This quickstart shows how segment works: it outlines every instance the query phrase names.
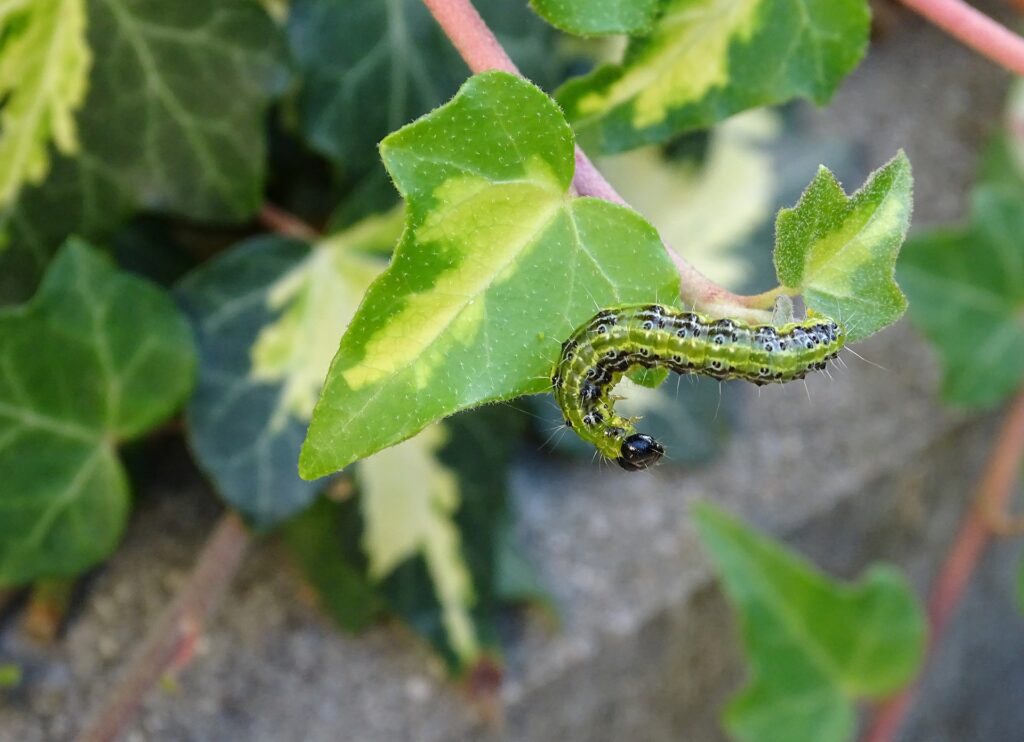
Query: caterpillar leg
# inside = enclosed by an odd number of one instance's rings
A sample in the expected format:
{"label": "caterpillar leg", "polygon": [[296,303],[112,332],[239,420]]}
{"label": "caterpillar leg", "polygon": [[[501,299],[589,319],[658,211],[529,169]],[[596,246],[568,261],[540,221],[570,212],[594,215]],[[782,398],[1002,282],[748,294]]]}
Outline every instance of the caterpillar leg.
{"label": "caterpillar leg", "polygon": [[664,454],[664,449],[651,435],[636,433],[626,438],[621,445],[620,454],[615,460],[622,468],[628,471],[637,471],[646,469],[654,465]]}

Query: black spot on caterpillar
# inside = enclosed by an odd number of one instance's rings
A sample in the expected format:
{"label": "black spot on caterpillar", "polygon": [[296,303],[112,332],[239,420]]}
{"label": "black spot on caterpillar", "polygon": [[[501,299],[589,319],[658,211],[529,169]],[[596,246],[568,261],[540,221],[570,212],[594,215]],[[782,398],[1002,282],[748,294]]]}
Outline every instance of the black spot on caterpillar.
{"label": "black spot on caterpillar", "polygon": [[829,318],[812,318],[779,326],[749,325],[734,319],[715,319],[655,303],[604,309],[579,328],[564,344],[552,377],[553,388],[567,425],[596,447],[601,454],[628,470],[644,470],[658,461],[665,449],[649,435],[637,433],[632,420],[617,416],[609,393],[625,373],[637,367],[666,368],[680,374],[703,374],[720,380],[741,379],[760,385],[802,379],[809,371],[826,369],[827,361],[835,358],[847,339],[844,328]]}

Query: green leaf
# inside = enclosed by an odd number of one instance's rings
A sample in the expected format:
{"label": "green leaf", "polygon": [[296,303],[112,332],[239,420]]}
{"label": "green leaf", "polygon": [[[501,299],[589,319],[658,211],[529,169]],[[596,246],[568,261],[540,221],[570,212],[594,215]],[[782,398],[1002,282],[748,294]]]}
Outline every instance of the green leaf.
{"label": "green leaf", "polygon": [[751,670],[748,685],[730,703],[725,714],[725,725],[737,739],[761,742],[844,742],[852,737],[856,721],[855,700],[886,697],[910,681],[924,656],[926,629],[924,617],[906,580],[890,567],[874,566],[859,585],[835,583],[771,540],[748,529],[742,523],[708,503],[698,503],[693,512],[702,543],[711,556],[727,595],[739,614],[742,636]]}
{"label": "green leaf", "polygon": [[962,228],[936,230],[910,239],[899,262],[899,278],[911,300],[910,318],[940,353],[944,370],[943,395],[952,403],[977,407],[991,407],[1007,397],[1024,381],[1024,252],[1020,239],[1024,233],[1024,205],[1017,190],[983,186],[973,193],[970,224]]}
{"label": "green leaf", "polygon": [[531,0],[530,5],[548,22],[564,31],[583,36],[618,34],[639,34],[649,31],[657,15],[662,0]]}
{"label": "green leaf", "polygon": [[523,79],[495,71],[471,78],[451,102],[390,136],[380,145],[385,164],[408,204],[406,227],[389,269],[371,286],[335,357],[300,456],[300,474],[307,478],[322,476],[413,435],[434,420],[479,404],[547,390],[560,342],[600,306],[677,296],[679,280],[654,230],[633,211],[598,199],[572,198],[568,192],[575,164],[571,132],[553,101]]}
{"label": "green leaf", "polygon": [[323,499],[285,527],[286,540],[327,609],[346,629],[362,629],[385,609],[401,615],[441,653],[453,671],[462,672],[497,648],[496,613],[510,601],[536,600],[541,593],[536,577],[513,544],[506,505],[506,471],[522,426],[521,418],[506,407],[492,406],[459,415],[359,464],[357,495],[338,503]]}
{"label": "green leaf", "polygon": [[828,101],[842,79],[858,64],[868,44],[869,10],[864,0],[670,0],[651,34],[631,41],[620,64],[603,65],[584,77],[567,82],[556,94],[584,147],[607,152],[623,151],[646,143],[662,142],[684,131],[705,128],[730,115],[749,108],[775,104],[800,96],[821,104]]}
{"label": "green leaf", "polygon": [[346,630],[357,631],[367,628],[378,618],[384,608],[384,602],[366,572],[365,559],[358,549],[361,522],[358,516],[358,501],[353,497],[339,503],[321,497],[313,505],[285,524],[282,530],[284,541],[316,593],[324,610]]}
{"label": "green leaf", "polygon": [[0,691],[15,688],[21,684],[22,680],[22,674],[21,669],[18,665],[11,663],[0,663]]}
{"label": "green leaf", "polygon": [[252,238],[197,269],[180,284],[178,294],[195,327],[200,357],[199,383],[187,415],[189,440],[197,457],[223,497],[258,526],[271,527],[310,504],[320,486],[299,479],[295,467],[302,439],[338,340],[354,314],[367,287],[387,263],[378,253],[382,245],[394,245],[403,226],[400,209],[387,215],[369,218],[348,230],[326,238],[312,247],[298,241],[275,237]]}
{"label": "green leaf", "polygon": [[140,436],[169,416],[190,392],[194,377],[195,355],[188,326],[168,297],[149,283],[119,272],[86,244],[72,240],[60,251],[36,297],[24,306],[0,311],[0,478],[6,492],[0,499],[0,584],[21,583],[42,577],[75,575],[107,555],[117,543],[128,509],[128,482],[116,454],[116,443]]}
{"label": "green leaf", "polygon": [[369,573],[377,581],[387,576],[401,563],[415,556],[422,556],[442,610],[442,623],[460,663],[469,663],[481,653],[469,610],[475,599],[470,574],[461,556],[459,534],[452,521],[461,501],[457,475],[437,461],[436,454],[446,441],[446,431],[442,425],[434,425],[410,440],[381,452],[360,463],[358,478],[363,495],[363,513],[366,526],[363,545],[369,559]]}
{"label": "green leaf", "polygon": [[77,114],[78,146],[74,158],[58,157],[48,178],[35,188],[27,188],[0,213],[0,231],[7,232],[8,250],[0,250],[0,275],[6,274],[8,261],[18,264],[20,288],[6,293],[29,293],[51,255],[70,233],[101,239],[136,207],[218,222],[241,221],[251,216],[261,203],[265,170],[266,111],[271,101],[289,82],[283,34],[253,0],[190,0],[184,4],[159,0],[87,0],[89,41],[93,59],[87,98]]}
{"label": "green leaf", "polygon": [[851,197],[847,196],[831,172],[822,166],[794,208],[780,210],[776,224],[775,266],[780,283],[792,293],[802,294],[808,308],[844,323],[849,341],[862,339],[896,321],[908,305],[894,278],[895,263],[908,228],[912,206],[912,176],[909,162],[902,151],[891,161],[871,175],[865,185]]}
{"label": "green leaf", "polygon": [[[293,0],[288,22],[289,43],[303,75],[298,107],[301,129],[313,149],[326,156],[346,174],[355,176],[378,166],[376,146],[385,135],[447,100],[467,76],[466,66],[420,0]],[[555,83],[553,71],[561,66],[552,50],[554,32],[529,11],[524,2],[485,0],[473,3],[528,78],[543,86]]]}
{"label": "green leaf", "polygon": [[[381,588],[391,608],[403,616],[443,654],[452,670],[461,673],[498,649],[497,619],[499,610],[510,602],[538,599],[537,582],[512,542],[507,501],[507,471],[509,458],[517,446],[523,426],[523,418],[504,406],[491,406],[453,416],[409,441],[359,463],[359,480],[365,483],[368,465],[377,470],[369,473],[376,484],[364,488],[361,496],[366,529],[363,540],[373,574],[382,563],[392,567]],[[433,473],[428,480],[440,486],[424,488],[419,464],[381,478],[378,474],[391,463],[422,457],[420,463]],[[412,523],[398,523],[411,513],[417,516]],[[389,480],[398,491],[380,487]],[[415,445],[419,451],[397,453]],[[384,522],[390,512],[395,522]],[[379,522],[371,528],[371,517]],[[396,553],[399,545],[404,558]]]}
{"label": "green leaf", "polygon": [[49,146],[52,142],[63,154],[73,154],[78,146],[74,114],[85,98],[91,57],[85,36],[86,22],[85,0],[9,0],[0,6],[0,99],[5,99],[0,114],[0,205],[9,202],[26,182],[39,182],[49,169]]}

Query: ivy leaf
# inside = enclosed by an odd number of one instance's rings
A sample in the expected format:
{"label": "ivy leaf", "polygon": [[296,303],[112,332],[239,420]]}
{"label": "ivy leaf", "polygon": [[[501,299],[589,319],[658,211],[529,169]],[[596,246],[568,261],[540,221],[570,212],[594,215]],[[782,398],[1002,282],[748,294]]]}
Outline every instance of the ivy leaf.
{"label": "ivy leaf", "polygon": [[621,63],[603,66],[562,86],[556,95],[585,147],[607,152],[623,151],[646,143],[662,142],[684,131],[705,128],[730,115],[749,108],[777,104],[798,96],[823,104],[828,101],[842,79],[858,64],[868,44],[869,12],[866,0],[669,0],[650,35],[631,40]]}
{"label": "ivy leaf", "polygon": [[362,524],[358,512],[359,502],[353,497],[341,502],[336,502],[322,496],[311,506],[283,525],[282,534],[289,551],[296,560],[319,599],[322,608],[346,630],[357,631],[367,628],[380,616],[386,605],[367,574],[365,557],[358,549]]}
{"label": "ivy leaf", "polygon": [[754,532],[711,504],[699,503],[693,511],[701,541],[714,562],[727,595],[739,614],[742,636],[751,667],[751,678],[746,688],[731,701],[725,713],[725,725],[737,739],[761,742],[846,742],[856,729],[855,700],[887,696],[911,680],[924,655],[926,629],[923,615],[906,580],[891,568],[876,565],[857,586],[835,583],[769,539]]}
{"label": "ivy leaf", "polygon": [[1024,211],[1018,190],[984,185],[973,193],[970,225],[957,229],[940,229],[910,239],[899,262],[899,277],[911,300],[910,318],[940,353],[944,370],[943,395],[954,404],[989,408],[1009,396],[1024,380],[1024,253],[1021,240],[1024,233]]}
{"label": "ivy leaf", "polygon": [[186,3],[169,3],[162,0],[87,0],[89,44],[93,60],[86,99],[77,114],[78,146],[74,156],[57,158],[49,177],[38,186],[26,189],[0,213],[0,230],[8,232],[8,250],[0,250],[0,275],[6,273],[9,260],[18,265],[21,288],[11,294],[30,291],[50,256],[70,233],[102,238],[136,207],[165,211],[195,219],[229,222],[247,219],[262,201],[265,162],[265,115],[271,99],[281,93],[289,80],[282,32],[253,0],[191,0]]}
{"label": "ivy leaf", "polygon": [[40,182],[49,168],[49,146],[51,142],[64,154],[73,154],[77,147],[74,113],[85,98],[91,57],[85,36],[86,20],[85,0],[11,0],[0,7],[0,100],[5,98],[0,116],[0,204],[9,202],[26,182]]}
{"label": "ivy leaf", "polygon": [[677,296],[679,280],[654,230],[632,210],[595,199],[569,197],[574,161],[572,134],[555,103],[523,79],[492,71],[470,79],[451,102],[386,138],[380,147],[385,164],[408,205],[405,231],[388,270],[371,286],[334,359],[300,456],[300,474],[308,479],[323,476],[413,435],[434,420],[483,403],[546,391],[561,341],[600,306]]}
{"label": "ivy leaf", "polygon": [[538,14],[553,25],[564,31],[581,36],[620,34],[639,34],[649,31],[656,17],[662,0],[531,0],[531,5]]}
{"label": "ivy leaf", "polygon": [[128,510],[128,481],[116,454],[116,443],[140,436],[169,416],[189,393],[194,379],[195,354],[187,324],[165,293],[142,280],[119,272],[85,243],[72,240],[60,251],[36,297],[26,305],[0,311],[0,477],[6,494],[0,497],[0,584],[20,583],[44,577],[75,575],[106,556],[118,541]]}
{"label": "ivy leaf", "polygon": [[397,210],[389,215],[371,218],[312,246],[280,237],[262,237],[249,240],[199,268],[180,283],[178,294],[193,323],[199,346],[200,365],[198,386],[187,414],[189,440],[198,459],[223,497],[260,527],[271,527],[309,505],[320,487],[300,479],[294,470],[302,439],[337,342],[352,317],[366,288],[387,264],[378,252],[381,245],[394,245],[402,226],[402,212]]}
{"label": "ivy leaf", "polygon": [[[466,66],[420,0],[293,0],[288,21],[288,34],[292,51],[302,72],[302,88],[299,95],[300,127],[313,149],[327,157],[348,175],[357,175],[377,165],[376,146],[385,135],[447,100],[466,77]],[[491,29],[521,67],[525,75],[542,86],[553,84],[557,56],[551,53],[553,32],[521,3],[504,0],[482,0],[474,3]]]}
{"label": "ivy leaf", "polygon": [[453,671],[462,672],[497,648],[496,611],[510,601],[534,600],[540,595],[535,576],[515,549],[509,533],[506,484],[508,459],[518,440],[522,420],[505,408],[493,406],[459,415],[359,464],[356,495],[338,503],[322,499],[285,527],[286,541],[316,589],[326,610],[345,628],[362,629],[385,609],[403,616],[445,657]]}
{"label": "ivy leaf", "polygon": [[867,337],[897,320],[908,305],[894,278],[895,263],[908,229],[912,205],[912,179],[909,161],[901,150],[891,161],[871,175],[863,187],[849,198],[831,173],[822,166],[795,206],[780,211],[776,223],[775,265],[780,283],[792,292],[802,294],[809,308],[843,322],[850,342]]}

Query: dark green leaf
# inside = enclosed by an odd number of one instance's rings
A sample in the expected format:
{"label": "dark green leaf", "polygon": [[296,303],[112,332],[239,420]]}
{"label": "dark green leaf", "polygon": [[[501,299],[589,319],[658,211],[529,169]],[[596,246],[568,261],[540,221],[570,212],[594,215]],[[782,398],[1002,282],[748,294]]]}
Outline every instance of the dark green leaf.
{"label": "dark green leaf", "polygon": [[752,742],[847,742],[856,728],[855,700],[888,696],[912,679],[924,656],[926,627],[924,617],[906,580],[891,568],[878,566],[869,570],[861,584],[846,585],[830,580],[768,538],[757,534],[709,503],[699,503],[693,511],[703,546],[710,554],[728,596],[739,615],[751,676],[746,688],[730,702],[724,723],[737,739]]}
{"label": "dark green leaf", "polygon": [[1024,205],[1017,190],[986,186],[974,191],[970,224],[963,228],[938,230],[910,239],[899,262],[899,278],[910,299],[910,319],[935,346],[944,366],[943,394],[952,403],[982,407],[995,405],[1019,387],[1024,379],[1024,250],[1021,243],[1024,232]]}
{"label": "dark green leaf", "polygon": [[0,217],[9,226],[8,249],[23,268],[34,265],[21,279],[20,295],[30,290],[50,255],[70,232],[100,238],[134,207],[170,212],[197,219],[228,222],[249,218],[261,203],[265,163],[265,115],[271,98],[282,92],[288,80],[283,36],[265,12],[253,0],[191,0],[182,3],[163,0],[88,0],[88,35],[93,61],[87,98],[77,117],[79,146],[73,160],[58,158],[48,178],[38,187],[25,190]]}
{"label": "dark green leaf", "polygon": [[74,575],[106,556],[117,543],[128,509],[128,482],[116,454],[116,443],[142,435],[173,412],[191,389],[194,378],[195,355],[188,327],[167,295],[145,281],[119,272],[86,244],[71,240],[59,253],[36,297],[24,306],[0,311],[0,441],[0,476],[5,493],[0,499],[0,584],[20,583],[42,577]]}
{"label": "dark green leaf", "polygon": [[385,266],[385,258],[374,253],[396,241],[403,221],[398,210],[387,216],[370,218],[313,246],[279,237],[265,237],[249,240],[196,270],[181,283],[178,293],[194,324],[200,351],[199,385],[188,412],[188,431],[193,450],[224,498],[260,527],[272,526],[308,505],[320,487],[297,477],[296,462],[308,421],[335,348],[367,287]]}
{"label": "dark green leaf", "polygon": [[[449,99],[468,74],[467,68],[420,0],[293,0],[288,23],[291,48],[304,75],[299,101],[302,130],[312,147],[332,160],[344,173],[357,174],[378,166],[376,146],[385,135]],[[557,55],[552,52],[553,32],[529,12],[524,1],[486,0],[474,4],[527,76],[541,85],[552,84]]]}
{"label": "dark green leaf", "polygon": [[383,602],[366,572],[366,560],[358,549],[361,527],[357,499],[351,498],[339,503],[321,497],[309,508],[284,525],[282,534],[287,546],[318,596],[322,606],[344,629],[358,631],[370,626],[383,610]]}

